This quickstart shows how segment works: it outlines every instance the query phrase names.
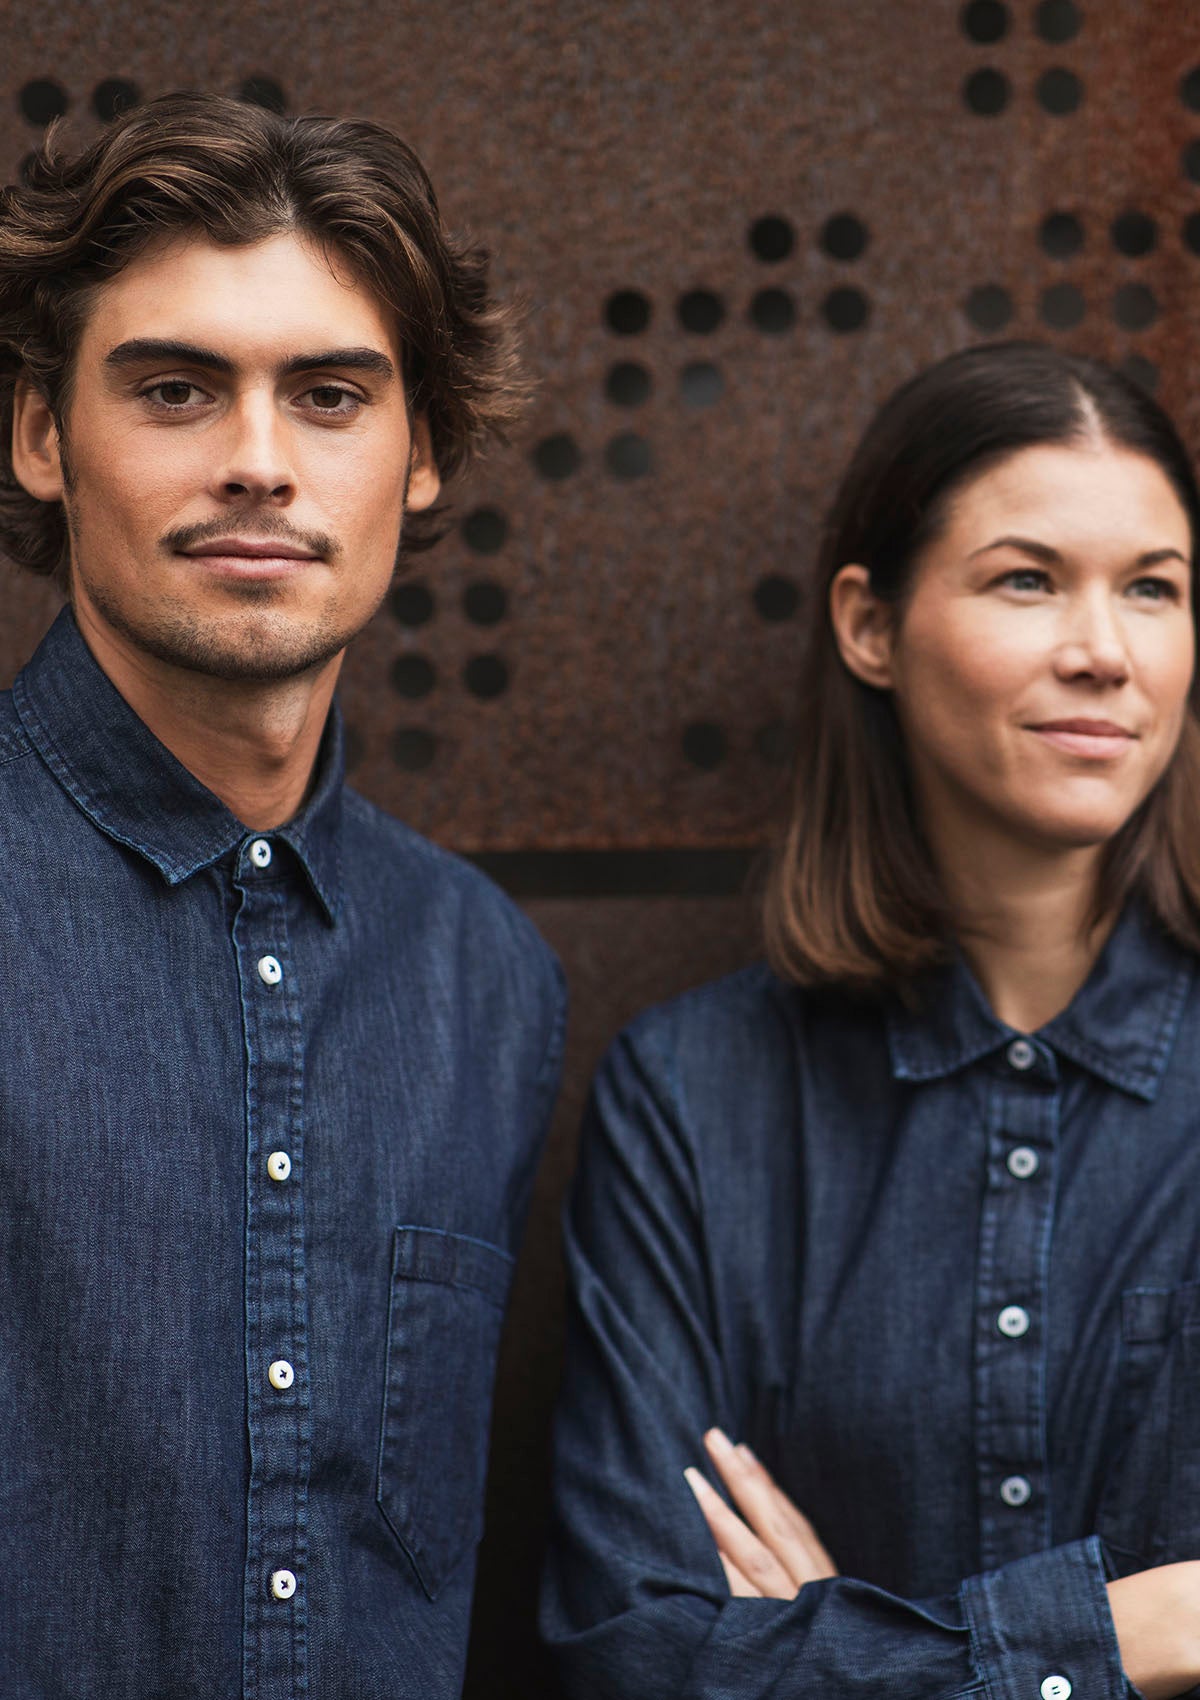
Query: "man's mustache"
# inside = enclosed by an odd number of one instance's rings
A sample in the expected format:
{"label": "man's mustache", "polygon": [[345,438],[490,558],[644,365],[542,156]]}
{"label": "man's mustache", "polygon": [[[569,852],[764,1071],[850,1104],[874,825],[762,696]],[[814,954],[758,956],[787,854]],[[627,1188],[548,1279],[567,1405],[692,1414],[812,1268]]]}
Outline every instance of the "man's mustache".
{"label": "man's mustache", "polygon": [[287,542],[326,560],[331,560],[341,552],[337,541],[329,534],[299,530],[271,516],[262,515],[252,518],[221,518],[181,527],[164,534],[160,541],[162,547],[172,553],[195,548],[200,545],[232,537],[254,540],[277,540]]}

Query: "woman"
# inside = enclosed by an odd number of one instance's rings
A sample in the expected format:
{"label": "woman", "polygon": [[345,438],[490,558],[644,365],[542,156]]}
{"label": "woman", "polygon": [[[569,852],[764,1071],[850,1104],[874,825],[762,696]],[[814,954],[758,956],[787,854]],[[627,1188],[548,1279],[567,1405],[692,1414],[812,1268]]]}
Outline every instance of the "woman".
{"label": "woman", "polygon": [[766,935],[773,969],[753,968],[647,1014],[618,1041],[599,1074],[567,1236],[575,1315],[557,1446],[557,1528],[544,1614],[572,1695],[707,1700],[981,1696],[1017,1700],[1176,1695],[1200,1681],[1200,847],[1200,731],[1190,706],[1195,644],[1191,573],[1200,502],[1187,453],[1154,401],[1102,364],[1013,343],[956,354],[898,391],[870,427],[837,498],[825,537],[794,807],[766,894]]}

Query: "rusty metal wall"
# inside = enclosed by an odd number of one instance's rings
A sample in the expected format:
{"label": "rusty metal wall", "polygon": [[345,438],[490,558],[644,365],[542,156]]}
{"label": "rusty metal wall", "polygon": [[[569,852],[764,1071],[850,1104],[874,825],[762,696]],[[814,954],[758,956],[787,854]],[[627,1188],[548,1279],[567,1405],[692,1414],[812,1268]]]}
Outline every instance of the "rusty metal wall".
{"label": "rusty metal wall", "polygon": [[[527,297],[529,360],[542,383],[522,441],[463,488],[458,530],[407,575],[352,655],[344,687],[359,788],[448,845],[479,856],[520,892],[565,958],[576,1001],[568,1088],[538,1196],[504,1361],[471,1693],[489,1700],[548,1692],[532,1646],[529,1592],[544,1505],[543,1444],[560,1312],[553,1224],[584,1080],[606,1036],[639,1004],[744,959],[753,933],[734,891],[780,780],[814,538],[834,477],[876,401],[918,365],[975,339],[1029,333],[1120,361],[1159,394],[1200,445],[1200,398],[1194,390],[1200,306],[1200,10],[1179,0],[500,0],[252,4],[70,0],[37,9],[8,3],[0,160],[14,174],[47,118],[62,109],[83,139],[122,101],[184,85],[220,89],[288,107],[365,114],[398,127],[427,158],[449,217],[494,247],[499,280]],[[45,589],[1,569],[0,681],[11,677],[52,612]]]}

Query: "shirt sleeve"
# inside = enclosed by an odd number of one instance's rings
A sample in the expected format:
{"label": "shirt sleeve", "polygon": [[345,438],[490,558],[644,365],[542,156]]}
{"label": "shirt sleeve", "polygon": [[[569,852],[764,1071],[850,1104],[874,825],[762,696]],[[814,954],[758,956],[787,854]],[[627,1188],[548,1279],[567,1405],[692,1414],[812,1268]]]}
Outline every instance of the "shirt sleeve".
{"label": "shirt sleeve", "polygon": [[701,1435],[720,1414],[735,1409],[724,1373],[693,1155],[661,1079],[627,1035],[614,1047],[599,1074],[586,1121],[582,1160],[564,1230],[571,1306],[566,1376],[556,1427],[554,1525],[543,1594],[543,1631],[557,1656],[569,1700],[912,1700],[1069,1700],[1129,1700],[1106,1592],[1105,1554],[1095,1538],[1044,1551],[969,1580],[942,1598],[913,1601],[848,1576],[807,1585],[794,1601],[731,1598],[711,1537],[682,1473],[686,1464],[703,1465]]}

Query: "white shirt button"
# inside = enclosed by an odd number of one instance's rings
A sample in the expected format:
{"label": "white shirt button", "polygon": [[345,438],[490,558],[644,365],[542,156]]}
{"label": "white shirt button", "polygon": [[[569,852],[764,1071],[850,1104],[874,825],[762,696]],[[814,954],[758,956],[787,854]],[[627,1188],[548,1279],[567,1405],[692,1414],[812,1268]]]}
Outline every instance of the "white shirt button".
{"label": "white shirt button", "polygon": [[1018,1508],[1026,1504],[1032,1496],[1032,1486],[1025,1476],[1015,1475],[1004,1479],[1000,1487],[1000,1497],[1007,1506]]}
{"label": "white shirt button", "polygon": [[1014,1177],[1021,1180],[1029,1178],[1036,1173],[1040,1165],[1040,1160],[1036,1151],[1026,1146],[1017,1146],[1010,1151],[1006,1160],[1008,1169]]}
{"label": "white shirt button", "polygon": [[1072,1693],[1072,1684],[1064,1677],[1060,1675],[1052,1675],[1045,1678],[1041,1683],[1040,1690],[1042,1700],[1068,1700]]}
{"label": "white shirt button", "polygon": [[267,1170],[270,1177],[273,1181],[280,1182],[286,1181],[289,1177],[291,1172],[291,1160],[287,1152],[277,1151],[270,1154],[267,1160]]}
{"label": "white shirt button", "polygon": [[270,1582],[271,1592],[276,1599],[287,1600],[293,1597],[297,1588],[297,1580],[293,1572],[288,1569],[279,1569],[272,1574]]}
{"label": "white shirt button", "polygon": [[1024,1072],[1034,1065],[1036,1054],[1033,1046],[1026,1039],[1020,1038],[1011,1042],[1007,1048],[1006,1054],[1008,1062],[1013,1069]]}
{"label": "white shirt button", "polygon": [[249,849],[250,858],[254,866],[259,869],[266,869],[272,861],[272,849],[270,844],[267,840],[260,838],[252,842]]}
{"label": "white shirt button", "polygon": [[282,968],[277,958],[271,955],[265,955],[257,961],[257,971],[262,981],[269,986],[275,986],[282,980],[283,974]]}
{"label": "white shirt button", "polygon": [[1030,1328],[1030,1318],[1028,1312],[1021,1306],[1011,1305],[1004,1308],[997,1317],[997,1325],[1001,1333],[1012,1339],[1021,1338]]}
{"label": "white shirt button", "polygon": [[287,1360],[277,1360],[270,1365],[268,1372],[268,1377],[273,1387],[279,1390],[287,1390],[292,1386],[295,1378],[293,1366]]}

